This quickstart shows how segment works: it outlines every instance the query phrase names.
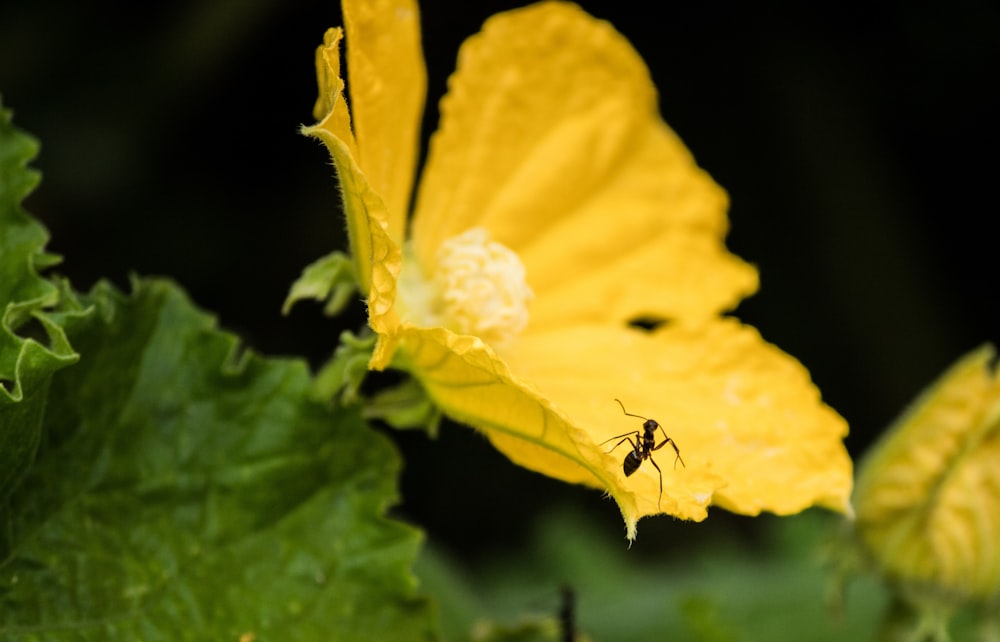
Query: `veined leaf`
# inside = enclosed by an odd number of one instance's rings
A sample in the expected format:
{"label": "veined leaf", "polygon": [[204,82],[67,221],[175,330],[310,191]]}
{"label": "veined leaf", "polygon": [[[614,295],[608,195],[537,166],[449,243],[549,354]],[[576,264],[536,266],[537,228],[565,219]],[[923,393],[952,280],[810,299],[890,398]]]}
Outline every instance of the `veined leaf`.
{"label": "veined leaf", "polygon": [[302,361],[265,359],[241,350],[235,338],[217,331],[214,319],[196,309],[173,284],[157,281],[137,283],[130,297],[103,283],[79,302],[94,313],[65,317],[68,336],[83,356],[79,364],[54,376],[37,462],[0,516],[0,634],[23,640],[291,640],[428,639],[433,636],[427,604],[414,597],[410,565],[421,539],[416,531],[382,516],[394,498],[399,459],[387,440],[368,429],[357,414],[310,401],[310,375]]}
{"label": "veined leaf", "polygon": [[22,211],[21,202],[38,184],[39,174],[27,168],[27,163],[37,154],[38,146],[35,140],[11,126],[11,113],[0,106],[0,503],[15,488],[30,465],[39,441],[46,391],[53,372],[74,362],[77,358],[61,330],[45,314],[58,300],[58,288],[38,275],[38,270],[58,263],[58,257],[43,252],[48,236],[44,228]]}
{"label": "veined leaf", "polygon": [[44,252],[47,232],[20,209],[20,201],[38,182],[38,174],[25,168],[38,146],[9,125],[9,113],[0,112],[0,405],[0,640],[49,640],[422,640],[434,638],[429,606],[415,595],[411,564],[420,543],[420,533],[383,515],[395,498],[399,458],[389,442],[364,424],[357,409],[347,410],[310,400],[313,383],[302,360],[265,359],[240,349],[237,339],[218,330],[214,319],[194,307],[177,287],[164,281],[136,282],[129,297],[102,283],[86,296],[76,296],[66,283],[43,280],[36,271],[58,261]]}

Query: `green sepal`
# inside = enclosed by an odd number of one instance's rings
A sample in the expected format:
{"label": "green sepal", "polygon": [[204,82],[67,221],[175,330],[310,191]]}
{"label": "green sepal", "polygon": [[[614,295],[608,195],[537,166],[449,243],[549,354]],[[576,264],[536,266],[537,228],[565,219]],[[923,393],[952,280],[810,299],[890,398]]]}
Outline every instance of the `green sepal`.
{"label": "green sepal", "polygon": [[397,429],[417,429],[424,430],[433,438],[437,436],[443,416],[440,410],[427,395],[425,391],[415,379],[408,378],[399,384],[376,393],[366,403],[363,413],[366,420],[380,420]]}
{"label": "green sepal", "polygon": [[307,299],[325,302],[324,313],[331,317],[339,314],[357,292],[357,282],[353,263],[350,257],[342,252],[335,251],[317,260],[305,268],[300,276],[294,283],[283,305],[282,312],[287,315],[296,302]]}
{"label": "green sepal", "polygon": [[358,336],[349,331],[343,331],[340,336],[340,342],[332,357],[317,373],[314,384],[314,398],[319,400],[326,399],[334,399],[346,405],[356,404],[360,399],[359,390],[368,372],[368,366],[376,341],[376,336],[367,331]]}

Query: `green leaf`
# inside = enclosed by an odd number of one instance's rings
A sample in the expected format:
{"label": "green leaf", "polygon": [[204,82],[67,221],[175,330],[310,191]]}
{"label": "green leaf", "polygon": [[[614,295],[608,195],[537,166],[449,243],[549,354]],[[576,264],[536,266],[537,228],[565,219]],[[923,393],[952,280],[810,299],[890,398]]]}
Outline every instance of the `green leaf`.
{"label": "green leaf", "polygon": [[41,435],[41,425],[48,384],[55,371],[76,361],[77,357],[59,326],[52,322],[47,312],[59,301],[59,292],[55,285],[39,276],[38,270],[58,263],[58,257],[43,252],[48,236],[44,228],[22,211],[21,202],[39,182],[39,174],[27,168],[27,163],[37,155],[38,145],[34,140],[11,125],[11,113],[0,106],[0,503],[4,500],[18,484],[30,466]]}
{"label": "green leaf", "polygon": [[213,318],[197,310],[174,285],[160,281],[136,283],[129,297],[102,283],[58,318],[83,357],[78,365],[53,376],[42,442],[33,468],[5,507],[0,504],[0,638],[23,640],[426,640],[434,637],[430,608],[415,595],[410,566],[420,543],[420,533],[383,515],[395,498],[399,459],[390,442],[365,426],[358,413],[312,400],[308,367],[300,360],[265,359],[241,349],[235,338],[219,331]]}

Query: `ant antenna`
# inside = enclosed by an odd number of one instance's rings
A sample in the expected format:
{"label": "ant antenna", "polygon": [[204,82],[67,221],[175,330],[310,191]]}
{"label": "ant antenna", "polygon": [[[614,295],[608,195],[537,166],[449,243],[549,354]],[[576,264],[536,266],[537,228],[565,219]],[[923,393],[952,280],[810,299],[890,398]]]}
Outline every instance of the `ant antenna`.
{"label": "ant antenna", "polygon": [[625,415],[643,419],[648,421],[648,418],[635,414],[627,412],[623,404],[618,398],[613,399],[619,404],[623,411]]}

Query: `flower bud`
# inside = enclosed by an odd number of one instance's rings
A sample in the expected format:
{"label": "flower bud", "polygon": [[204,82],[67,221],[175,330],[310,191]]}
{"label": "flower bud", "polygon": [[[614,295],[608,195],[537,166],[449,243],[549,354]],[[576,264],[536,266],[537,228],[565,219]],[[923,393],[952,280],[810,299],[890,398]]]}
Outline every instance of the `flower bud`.
{"label": "flower bud", "polygon": [[857,534],[867,554],[897,590],[899,596],[920,611],[971,602],[982,604],[1000,596],[1000,383],[995,368],[995,349],[986,344],[962,358],[924,393],[873,448],[860,467],[854,498]]}

